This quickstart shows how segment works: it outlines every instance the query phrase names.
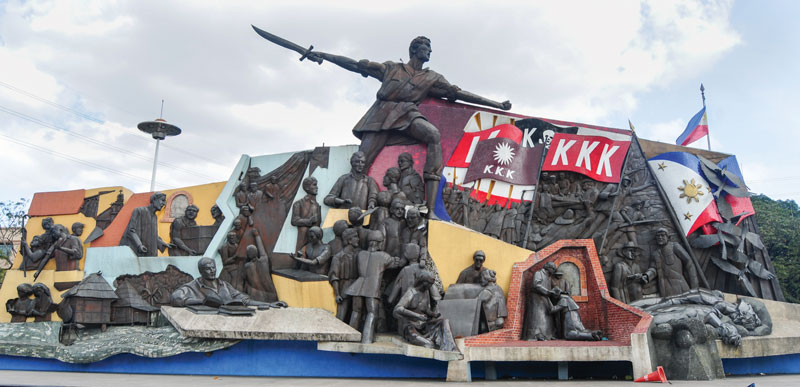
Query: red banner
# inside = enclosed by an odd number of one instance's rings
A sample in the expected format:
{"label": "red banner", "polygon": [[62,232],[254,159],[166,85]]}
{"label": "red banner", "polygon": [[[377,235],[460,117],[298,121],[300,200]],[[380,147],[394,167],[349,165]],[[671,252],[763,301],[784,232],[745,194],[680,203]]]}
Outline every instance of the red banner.
{"label": "red banner", "polygon": [[522,138],[522,133],[520,129],[510,124],[503,124],[492,128],[476,132],[472,132],[464,133],[458,143],[452,155],[446,163],[447,167],[465,168],[469,166],[479,142],[485,140],[497,138],[506,138],[511,140],[518,145]]}
{"label": "red banner", "polygon": [[577,135],[562,133],[555,133],[543,165],[542,171],[570,171],[579,173],[601,182],[615,183],[620,181],[621,170],[631,141],[615,141],[605,137]]}

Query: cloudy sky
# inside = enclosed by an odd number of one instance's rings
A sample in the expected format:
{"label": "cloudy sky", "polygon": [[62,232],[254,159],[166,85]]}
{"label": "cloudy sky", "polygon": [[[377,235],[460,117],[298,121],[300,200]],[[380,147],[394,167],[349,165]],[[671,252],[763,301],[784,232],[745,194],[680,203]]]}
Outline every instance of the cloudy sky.
{"label": "cloudy sky", "polygon": [[[712,149],[737,155],[751,190],[781,199],[800,199],[800,152],[796,152],[799,117],[791,113],[800,97],[800,35],[795,18],[800,2],[658,1],[469,2],[355,2],[83,1],[0,1],[0,142],[4,177],[0,186],[0,200],[32,196],[33,192],[122,185],[139,192],[148,191],[155,141],[136,129],[136,123],[158,117],[162,98],[165,102],[163,117],[184,130],[181,136],[167,139],[161,150],[157,188],[164,189],[226,180],[241,154],[260,155],[356,142],[350,130],[372,103],[379,83],[328,64],[299,63],[298,55],[263,40],[250,29],[250,23],[303,45],[313,44],[318,50],[374,60],[407,60],[407,45],[414,36],[427,35],[434,42],[430,66],[464,89],[498,100],[511,99],[515,113],[623,128],[631,118],[642,138],[671,142],[681,133],[689,119],[700,109],[699,83],[705,83]],[[705,147],[705,139],[694,146]]]}

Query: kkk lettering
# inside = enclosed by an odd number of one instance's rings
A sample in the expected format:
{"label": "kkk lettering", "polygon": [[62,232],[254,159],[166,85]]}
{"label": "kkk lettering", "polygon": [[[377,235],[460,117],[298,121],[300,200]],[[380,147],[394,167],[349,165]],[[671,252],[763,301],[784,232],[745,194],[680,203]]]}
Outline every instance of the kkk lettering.
{"label": "kkk lettering", "polygon": [[463,182],[468,182],[486,178],[518,185],[533,185],[537,184],[539,169],[543,146],[531,147],[524,147],[507,138],[496,138],[482,141],[477,144],[473,157]]}
{"label": "kkk lettering", "polygon": [[543,171],[570,171],[580,173],[598,181],[613,183],[619,182],[622,166],[631,141],[616,141],[600,136],[588,136],[560,133],[556,133],[554,136],[542,167]]}

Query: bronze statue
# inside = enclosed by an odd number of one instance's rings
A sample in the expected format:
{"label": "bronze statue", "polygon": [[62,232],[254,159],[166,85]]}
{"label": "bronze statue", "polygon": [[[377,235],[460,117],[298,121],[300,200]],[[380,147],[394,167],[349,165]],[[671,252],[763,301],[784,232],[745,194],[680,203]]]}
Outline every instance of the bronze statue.
{"label": "bronze statue", "polygon": [[420,259],[425,262],[426,270],[433,274],[436,288],[440,295],[444,294],[444,289],[435,262],[431,258],[428,251],[427,234],[427,220],[421,216],[419,210],[415,207],[411,207],[406,212],[406,225],[401,230],[401,240],[403,244],[408,243],[413,243],[420,246]]}
{"label": "bronze statue", "polygon": [[42,219],[41,224],[44,233],[33,237],[29,245],[27,242],[27,230],[23,227],[21,231],[21,235],[20,250],[23,260],[18,270],[28,271],[27,270],[35,270],[46,256],[48,261],[54,252],[51,248],[60,237],[54,228],[54,220],[50,217],[46,217]]}
{"label": "bronze statue", "polygon": [[198,255],[198,252],[188,247],[182,239],[182,231],[188,227],[197,227],[196,218],[199,211],[198,207],[192,204],[186,207],[184,216],[174,219],[170,226],[170,242],[176,247],[171,247],[169,250],[169,256],[193,256]]}
{"label": "bronze statue", "polygon": [[354,206],[364,210],[369,209],[374,207],[376,203],[376,197],[379,190],[377,184],[374,179],[366,174],[365,155],[359,151],[353,154],[350,159],[351,167],[351,172],[339,177],[323,201],[328,206],[334,208],[349,208]]}
{"label": "bronze statue", "polygon": [[156,192],[151,195],[149,206],[139,207],[134,209],[125,232],[120,242],[120,246],[129,246],[137,256],[156,256],[158,251],[163,251],[168,248],[175,246],[165,242],[158,236],[158,221],[156,213],[164,208],[166,199],[166,195],[160,192]]}
{"label": "bronze statue", "polygon": [[547,262],[543,268],[534,273],[532,282],[529,287],[528,294],[528,299],[526,303],[524,340],[553,340],[556,336],[555,320],[551,314],[552,306],[551,297],[558,297],[561,293],[556,293],[551,286],[552,277],[556,271],[556,265],[552,262]]}
{"label": "bronze statue", "polygon": [[371,230],[382,230],[385,219],[389,218],[390,207],[393,197],[390,191],[380,191],[377,196],[377,204],[374,211],[370,214],[370,222],[369,226]]}
{"label": "bronze statue", "polygon": [[240,221],[243,227],[251,227],[255,225],[253,214],[254,210],[255,211],[254,207],[246,203],[240,207],[240,211],[236,219]]}
{"label": "bronze statue", "polygon": [[481,283],[482,272],[487,269],[483,266],[486,258],[485,254],[482,250],[478,250],[474,252],[473,259],[473,265],[470,266],[461,271],[456,282],[456,283],[460,284],[465,283]]}
{"label": "bronze statue", "polygon": [[414,162],[412,155],[405,151],[398,156],[398,166],[400,170],[400,178],[398,186],[412,204],[421,204],[425,199],[425,190],[422,178],[413,168]]}
{"label": "bronze statue", "polygon": [[345,245],[343,238],[343,233],[348,227],[347,221],[339,219],[335,222],[332,228],[334,235],[334,239],[329,242],[328,245],[332,257],[339,253],[343,249]]}
{"label": "bronze statue", "polygon": [[383,179],[383,184],[387,191],[392,194],[392,200],[399,198],[405,203],[409,200],[401,189],[400,186],[401,173],[399,167],[389,167],[386,172]]}
{"label": "bronze statue", "polygon": [[304,197],[296,201],[292,206],[292,211],[291,224],[297,228],[297,239],[295,251],[299,251],[306,242],[306,234],[309,228],[313,226],[321,226],[321,206],[317,203],[316,198],[318,191],[318,186],[317,179],[313,177],[306,177],[302,183],[302,187],[306,194]]}
{"label": "bronze statue", "polygon": [[79,237],[82,235],[85,225],[79,222],[74,222],[71,227],[72,231],[72,235],[67,235],[63,226],[57,224],[61,229],[61,236],[55,245],[54,257],[56,261],[56,271],[63,271],[78,270],[78,262],[83,256],[83,244]]}
{"label": "bronze statue", "polygon": [[506,301],[504,292],[496,282],[496,271],[487,269],[481,271],[480,284],[484,289],[479,293],[478,298],[481,301],[482,311],[486,326],[486,331],[493,331],[502,328],[508,315],[506,305]]}
{"label": "bronze statue", "polygon": [[17,286],[18,297],[7,300],[6,305],[6,311],[12,315],[11,322],[25,322],[28,317],[33,316],[35,308],[35,299],[30,298],[33,294],[33,284],[24,283]]}
{"label": "bronze statue", "polygon": [[560,293],[557,303],[550,310],[550,314],[560,314],[561,325],[559,334],[558,332],[559,337],[568,340],[593,341],[598,341],[602,339],[602,332],[598,330],[589,330],[584,327],[579,312],[579,307],[569,294],[557,288],[553,288],[554,292]]}
{"label": "bronze statue", "polygon": [[210,211],[211,215],[214,219],[214,223],[211,225],[218,229],[221,225],[225,217],[222,211],[218,205],[214,204],[211,208]]}
{"label": "bronze statue", "polygon": [[300,270],[309,271],[318,274],[327,275],[329,270],[329,261],[331,257],[330,250],[327,245],[322,242],[322,229],[316,226],[312,226],[307,233],[307,244],[300,250],[295,253],[291,253],[290,257],[297,261]]}
{"label": "bronze statue", "polygon": [[360,240],[359,248],[363,250],[368,249],[369,244],[368,240],[368,236],[370,232],[369,228],[364,227],[363,222],[365,217],[363,211],[358,207],[351,207],[348,211],[348,221],[350,224],[350,228],[355,229],[359,236],[359,242]]}
{"label": "bronze statue", "polygon": [[237,208],[241,208],[243,206],[248,204],[247,195],[247,187],[248,187],[247,183],[244,179],[236,188],[234,194],[233,194]]}
{"label": "bronze statue", "polygon": [[201,277],[181,286],[172,293],[171,298],[171,305],[179,307],[190,305],[204,305],[215,307],[232,304],[241,304],[247,306],[257,306],[260,308],[269,308],[267,307],[279,308],[286,307],[286,303],[281,301],[269,303],[253,300],[245,294],[239,291],[225,281],[216,278],[216,266],[214,260],[210,258],[204,257],[198,261],[198,267]]}
{"label": "bronze statue", "polygon": [[11,322],[25,322],[28,317],[35,317],[35,322],[47,321],[51,321],[51,315],[57,308],[57,304],[53,303],[50,290],[44,283],[35,283],[33,284],[23,283],[17,286],[18,297],[7,300],[6,305],[7,312],[12,315]]}
{"label": "bronze statue", "polygon": [[269,258],[257,229],[253,229],[256,245],[248,245],[246,249],[247,261],[244,265],[243,269],[244,285],[245,292],[255,301],[268,302],[274,302],[278,301],[277,292],[272,279]]}
{"label": "bronze statue", "polygon": [[622,260],[614,265],[609,288],[611,296],[623,302],[628,304],[642,298],[642,280],[643,274],[640,270],[638,263],[638,255],[641,249],[634,242],[628,242],[621,248],[617,250],[617,254],[622,257]]}
{"label": "bronze statue", "polygon": [[346,295],[353,297],[353,311],[351,317],[351,325],[356,327],[366,306],[366,314],[362,331],[362,343],[372,343],[374,339],[375,328],[379,310],[380,300],[382,292],[381,286],[383,274],[386,269],[403,267],[405,263],[404,258],[394,257],[380,250],[383,243],[383,234],[378,231],[371,231],[368,238],[369,244],[369,250],[359,252],[357,256],[358,277],[345,292]]}
{"label": "bronze statue", "polygon": [[393,256],[400,256],[402,243],[401,233],[405,226],[404,218],[405,216],[405,201],[402,199],[396,198],[392,200],[389,211],[389,216],[381,221],[381,228],[385,234],[385,244],[384,251]]}
{"label": "bronze statue", "polygon": [[56,259],[57,267],[57,271],[77,270],[77,262],[83,254],[82,247],[78,241],[79,253],[76,249],[68,247],[68,242],[70,242],[70,236],[65,226],[59,224],[55,224],[49,229],[47,233],[56,239],[45,252],[43,257],[39,262],[37,269],[33,276],[34,280],[36,280],[46,265],[52,258]]}
{"label": "bronze statue", "polygon": [[398,321],[398,327],[401,335],[411,344],[447,351],[457,351],[449,320],[441,317],[430,290],[434,283],[434,277],[430,272],[422,271],[416,280],[413,287],[407,291],[400,299],[394,309],[393,315]]}
{"label": "bronze statue", "polygon": [[[425,266],[424,262],[420,260],[420,249],[418,245],[410,243],[403,245],[403,257],[409,262],[406,266],[402,268],[389,289],[389,294],[386,300],[391,304],[395,304],[404,293],[413,287],[416,280],[423,271]],[[431,294],[438,297],[438,291]]]}
{"label": "bronze statue", "polygon": [[[239,257],[237,253],[240,242],[240,238],[235,231],[231,231],[226,236],[226,243],[218,249],[223,266],[220,275],[220,279],[230,284],[235,288],[244,292],[244,279],[243,270],[245,262],[244,257]],[[251,232],[258,232],[254,229],[251,229]]]}
{"label": "bronze statue", "polygon": [[342,234],[342,238],[344,243],[342,250],[333,256],[329,273],[328,272],[329,281],[333,289],[335,298],[337,305],[337,311],[336,316],[339,320],[350,323],[357,330],[359,321],[355,320],[349,319],[351,311],[352,301],[352,297],[346,294],[346,290],[358,277],[358,268],[356,258],[360,242],[357,230],[353,229],[345,229]]}
{"label": "bronze statue", "polygon": [[650,263],[650,267],[642,277],[642,279],[645,284],[655,279],[658,281],[659,294],[663,297],[679,294],[699,287],[697,271],[694,262],[687,252],[678,243],[669,241],[669,235],[667,229],[663,228],[659,228],[656,232],[655,238],[657,246],[651,253]]}
{"label": "bronze statue", "polygon": [[381,63],[364,60],[357,61],[347,57],[304,49],[257,28],[253,27],[258,34],[274,43],[301,52],[303,57],[320,64],[325,60],[366,77],[373,77],[382,83],[377,95],[377,100],[353,129],[353,134],[361,140],[359,150],[365,154],[366,170],[370,167],[380,151],[387,145],[418,143],[425,144],[427,149],[424,171],[429,216],[434,216],[434,206],[442,164],[442,154],[439,130],[420,113],[418,106],[426,97],[446,98],[452,101],[458,100],[505,110],[509,110],[512,104],[508,101],[498,102],[464,91],[448,82],[443,76],[427,68],[423,68],[423,63],[430,61],[431,47],[430,39],[421,36],[412,40],[409,47],[409,63],[400,63],[389,61]]}

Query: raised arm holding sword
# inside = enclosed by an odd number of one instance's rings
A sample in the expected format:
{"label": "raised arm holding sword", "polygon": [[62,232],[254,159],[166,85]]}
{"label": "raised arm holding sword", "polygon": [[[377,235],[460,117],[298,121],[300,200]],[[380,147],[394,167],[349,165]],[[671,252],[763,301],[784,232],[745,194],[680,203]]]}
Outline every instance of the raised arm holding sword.
{"label": "raised arm holding sword", "polygon": [[430,217],[435,217],[433,208],[438,187],[442,165],[442,155],[439,130],[419,111],[418,106],[426,97],[445,98],[451,101],[458,100],[504,110],[508,110],[512,107],[510,101],[498,102],[464,91],[448,82],[443,76],[427,68],[421,66],[430,59],[431,49],[430,39],[421,36],[412,40],[409,49],[410,58],[407,64],[388,61],[381,63],[365,60],[357,61],[347,57],[312,50],[313,45],[307,49],[253,26],[254,30],[261,36],[271,42],[299,53],[301,62],[304,58],[322,65],[323,60],[331,62],[347,70],[358,73],[365,77],[372,77],[382,82],[375,102],[353,129],[353,134],[361,140],[359,150],[366,155],[366,171],[385,145],[405,145],[423,142],[427,148],[424,175],[427,203]]}

